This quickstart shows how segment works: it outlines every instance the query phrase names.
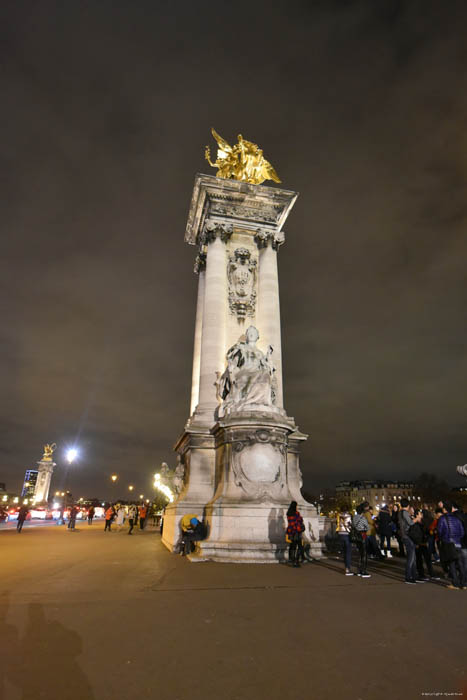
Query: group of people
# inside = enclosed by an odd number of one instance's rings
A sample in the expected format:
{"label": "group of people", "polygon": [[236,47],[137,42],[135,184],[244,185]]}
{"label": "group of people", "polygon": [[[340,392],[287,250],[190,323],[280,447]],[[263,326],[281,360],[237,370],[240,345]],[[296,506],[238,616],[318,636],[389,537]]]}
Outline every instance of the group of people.
{"label": "group of people", "polygon": [[360,503],[353,515],[349,506],[337,515],[337,534],[339,538],[343,555],[346,576],[352,576],[352,543],[356,544],[359,554],[358,576],[369,579],[368,558],[386,560],[392,557],[391,540],[393,536],[398,542],[398,556],[406,557],[405,570],[405,583],[411,585],[421,584],[431,580],[441,580],[433,568],[433,563],[440,563],[445,576],[448,580],[447,587],[452,590],[467,590],[467,516],[457,504],[445,501],[439,502],[434,514],[427,508],[419,509],[412,506],[407,498],[402,498],[400,503],[390,507],[384,505],[375,518],[369,502]]}
{"label": "group of people", "polygon": [[139,524],[140,530],[144,529],[147,520],[148,512],[148,507],[144,503],[139,506],[135,504],[131,504],[127,506],[120,504],[116,506],[110,505],[105,511],[105,526],[104,531],[112,532],[112,523],[115,521],[119,529],[122,529],[126,519],[129,526],[128,535],[132,535],[134,527]]}

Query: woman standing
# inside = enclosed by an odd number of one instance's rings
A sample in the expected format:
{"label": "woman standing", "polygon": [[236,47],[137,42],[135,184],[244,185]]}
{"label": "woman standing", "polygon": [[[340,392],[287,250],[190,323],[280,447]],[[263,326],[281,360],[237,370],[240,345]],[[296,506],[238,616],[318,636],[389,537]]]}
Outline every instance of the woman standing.
{"label": "woman standing", "polygon": [[305,557],[302,544],[302,533],[305,529],[303,519],[297,509],[297,501],[292,501],[287,512],[288,525],[286,533],[287,539],[290,543],[289,550],[289,562],[293,564],[294,567],[300,567],[300,559]]}
{"label": "woman standing", "polygon": [[345,565],[345,576],[352,576],[351,567],[351,541],[350,537],[352,516],[351,516],[349,507],[345,506],[342,512],[337,514],[337,531]]}

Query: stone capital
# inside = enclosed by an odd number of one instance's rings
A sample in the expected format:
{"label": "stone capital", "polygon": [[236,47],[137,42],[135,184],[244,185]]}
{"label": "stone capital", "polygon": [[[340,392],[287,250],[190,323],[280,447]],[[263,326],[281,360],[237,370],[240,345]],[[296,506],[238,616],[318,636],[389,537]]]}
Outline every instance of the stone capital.
{"label": "stone capital", "polygon": [[262,249],[267,247],[269,243],[276,252],[285,241],[285,235],[282,230],[278,231],[272,231],[268,229],[258,228],[255,234],[254,239],[257,245],[258,249]]}
{"label": "stone capital", "polygon": [[204,226],[202,232],[197,239],[200,246],[208,245],[210,243],[219,238],[225,243],[229,240],[233,232],[233,225],[224,223],[207,221]]}

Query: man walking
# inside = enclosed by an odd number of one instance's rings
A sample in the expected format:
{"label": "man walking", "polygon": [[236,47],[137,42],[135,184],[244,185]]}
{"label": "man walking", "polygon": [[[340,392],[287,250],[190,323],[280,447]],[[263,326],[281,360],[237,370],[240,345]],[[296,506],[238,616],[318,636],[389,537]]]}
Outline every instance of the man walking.
{"label": "man walking", "polygon": [[94,506],[90,506],[89,510],[88,511],[88,516],[87,521],[88,519],[88,525],[92,525],[93,519],[95,514],[95,510]]}
{"label": "man walking", "polygon": [[21,533],[23,526],[28,514],[29,510],[27,506],[23,504],[20,508],[18,513],[17,526],[17,533]]}

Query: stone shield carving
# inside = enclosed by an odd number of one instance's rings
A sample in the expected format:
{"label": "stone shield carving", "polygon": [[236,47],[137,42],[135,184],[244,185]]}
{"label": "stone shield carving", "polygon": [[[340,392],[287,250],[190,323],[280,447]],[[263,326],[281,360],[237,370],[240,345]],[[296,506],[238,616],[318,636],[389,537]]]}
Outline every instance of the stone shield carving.
{"label": "stone shield carving", "polygon": [[246,495],[255,500],[269,500],[280,499],[285,485],[286,455],[286,445],[279,436],[266,429],[261,429],[247,435],[243,435],[241,440],[237,440],[232,443],[231,464],[235,483],[243,490]]}
{"label": "stone shield carving", "polygon": [[256,303],[256,288],[257,266],[256,260],[252,260],[250,251],[246,248],[238,248],[229,258],[227,270],[229,285],[229,305],[231,313],[236,314],[238,319],[243,319],[247,316],[254,316]]}

